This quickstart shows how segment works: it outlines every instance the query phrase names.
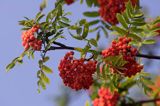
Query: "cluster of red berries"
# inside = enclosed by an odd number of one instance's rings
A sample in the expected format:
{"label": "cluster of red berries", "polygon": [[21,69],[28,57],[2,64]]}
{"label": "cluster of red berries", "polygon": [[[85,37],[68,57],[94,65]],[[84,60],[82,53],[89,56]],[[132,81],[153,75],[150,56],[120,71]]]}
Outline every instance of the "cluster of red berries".
{"label": "cluster of red berries", "polygon": [[[133,75],[134,75],[139,72],[143,69],[143,66],[137,63],[135,59],[135,57],[137,53],[137,49],[129,45],[130,41],[131,43],[131,38],[123,37],[121,37],[117,40],[119,41],[112,41],[112,43],[111,47],[102,51],[102,56],[105,58],[111,56],[115,56],[122,55],[124,60],[128,62],[123,66],[123,69],[115,69],[117,70],[122,73],[126,76],[131,77]],[[113,70],[111,71],[115,72],[113,71],[114,69],[113,67]]]}
{"label": "cluster of red berries", "polygon": [[74,59],[73,54],[74,56],[74,52],[70,51],[72,52],[68,52],[60,62],[59,66],[58,68],[60,72],[60,76],[62,79],[65,85],[72,88],[73,89],[77,90],[84,89],[89,89],[89,88],[92,84],[93,83],[93,79],[92,75],[96,70],[96,64],[97,62],[93,60],[90,60],[85,62],[85,59],[81,58],[82,59]]}
{"label": "cluster of red berries", "polygon": [[114,93],[111,93],[109,89],[107,88],[102,87],[102,88],[99,89],[98,94],[99,98],[94,99],[93,104],[93,106],[116,106],[117,103],[120,95],[119,96],[118,92],[114,91]]}
{"label": "cluster of red berries", "polygon": [[[125,8],[125,3],[129,1],[130,0],[98,0],[98,2],[100,6],[99,11],[100,15],[104,21],[105,21],[113,25],[118,24],[118,19],[117,21],[116,15],[117,13],[121,13],[125,10],[126,6]],[[135,5],[136,5],[137,1],[138,0],[131,0],[132,4]]]}
{"label": "cluster of red berries", "polygon": [[73,0],[65,0],[66,4],[70,5],[71,4],[75,1]]}
{"label": "cluster of red berries", "polygon": [[25,30],[22,34],[22,45],[24,46],[25,50],[28,50],[30,47],[34,50],[38,50],[36,51],[41,50],[42,40],[37,39],[34,35],[36,31],[37,32],[39,28],[39,25],[35,25],[37,26],[34,26],[30,29],[26,31]]}

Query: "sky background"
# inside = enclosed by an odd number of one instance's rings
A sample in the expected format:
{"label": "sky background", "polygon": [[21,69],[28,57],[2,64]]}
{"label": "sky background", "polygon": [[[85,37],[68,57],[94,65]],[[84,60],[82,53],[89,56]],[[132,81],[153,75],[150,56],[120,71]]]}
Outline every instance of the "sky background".
{"label": "sky background", "polygon": [[[36,55],[36,60],[29,60],[26,58],[24,58],[24,64],[22,65],[18,65],[8,73],[5,72],[5,68],[8,63],[14,58],[18,56],[23,52],[23,48],[21,44],[21,26],[18,25],[18,21],[23,19],[24,15],[30,18],[34,18],[35,14],[39,11],[39,5],[41,2],[41,0],[0,0],[0,55],[0,106],[56,106],[53,101],[51,97],[58,95],[60,90],[59,91],[60,85],[62,85],[63,84],[58,74],[57,66],[58,66],[59,61],[66,51],[57,51],[51,52],[47,55],[51,56],[51,60],[46,64],[49,66],[53,69],[54,73],[50,75],[49,76],[51,80],[51,85],[47,86],[47,90],[43,91],[39,95],[37,92],[37,80],[36,73],[38,69],[38,65],[37,64],[39,56],[38,52]],[[160,0],[141,0],[141,5],[145,8],[147,7],[148,12],[148,16],[156,17],[156,16],[160,15]],[[82,18],[82,12],[88,10],[88,11],[93,9],[87,9],[86,5],[79,5],[79,3],[74,3],[73,5],[67,6],[64,7],[65,10],[73,12],[72,16],[69,16],[73,22]],[[71,103],[70,106],[84,106],[85,101],[89,99],[87,95],[86,91],[80,96],[75,98],[77,99]],[[79,46],[83,44],[80,42],[68,40],[69,41],[65,41],[65,44],[73,45],[75,46]],[[46,12],[52,9],[54,5],[54,0],[48,0],[49,4],[46,10],[44,11]],[[106,41],[103,40],[101,44],[105,44]]]}

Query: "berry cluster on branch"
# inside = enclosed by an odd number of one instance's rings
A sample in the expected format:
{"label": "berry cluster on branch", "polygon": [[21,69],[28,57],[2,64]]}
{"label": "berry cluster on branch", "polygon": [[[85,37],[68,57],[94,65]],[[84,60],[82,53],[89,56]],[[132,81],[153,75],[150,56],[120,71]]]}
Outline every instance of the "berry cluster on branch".
{"label": "berry cluster on branch", "polygon": [[94,99],[93,104],[93,106],[116,106],[117,103],[120,95],[119,96],[118,92],[114,91],[113,93],[107,88],[102,87],[98,90],[98,94],[99,98]]}
{"label": "berry cluster on branch", "polygon": [[60,72],[60,76],[62,79],[65,85],[72,88],[73,89],[77,90],[84,89],[90,89],[88,88],[92,85],[93,81],[92,75],[93,75],[96,70],[96,64],[97,62],[93,60],[85,61],[85,59],[84,58],[78,59],[74,59],[73,54],[74,56],[74,52],[70,51],[72,52],[68,52],[60,62],[59,66],[58,68]]}
{"label": "berry cluster on branch", "polygon": [[35,37],[35,33],[38,31],[39,27],[39,25],[35,25],[37,26],[34,26],[30,29],[22,32],[22,45],[23,45],[25,50],[27,50],[31,47],[33,50],[37,50],[37,51],[41,50],[42,40],[40,40]]}
{"label": "berry cluster on branch", "polygon": [[101,54],[102,54],[103,58],[106,58],[110,56],[115,56],[122,55],[124,60],[127,62],[123,67],[124,68],[118,68],[120,69],[113,67],[113,70],[112,71],[116,73],[118,72],[116,71],[120,72],[126,76],[131,77],[133,75],[134,75],[139,72],[143,69],[143,66],[137,63],[135,59],[135,57],[137,53],[137,49],[129,45],[130,41],[131,43],[131,38],[124,37],[120,37],[117,42],[115,39],[114,41],[113,39],[112,44],[110,48],[103,50]]}
{"label": "berry cluster on branch", "polygon": [[[117,13],[121,13],[125,10],[126,6],[125,8],[125,3],[126,3],[130,0],[98,0],[99,5],[100,5],[99,9],[99,13],[103,20],[113,25],[118,24],[118,19],[117,21],[116,15]],[[132,4],[135,5],[137,4],[137,0],[131,0]]]}

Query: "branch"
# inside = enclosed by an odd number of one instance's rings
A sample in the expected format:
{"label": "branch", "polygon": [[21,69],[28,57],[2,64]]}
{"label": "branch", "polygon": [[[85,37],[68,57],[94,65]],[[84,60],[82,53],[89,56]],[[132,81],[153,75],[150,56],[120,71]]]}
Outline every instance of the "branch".
{"label": "branch", "polygon": [[67,46],[59,42],[54,41],[53,44],[57,45],[61,47],[65,47]]}
{"label": "branch", "polygon": [[58,47],[52,46],[47,50],[62,50],[66,49],[71,50],[76,50],[74,49],[76,48],[67,46],[63,47]]}
{"label": "branch", "polygon": [[[51,46],[49,50],[59,50],[66,49],[71,50],[75,50],[75,47],[67,46],[59,42],[55,42],[54,40],[53,44],[57,45],[60,47]],[[138,57],[150,59],[160,59],[160,56],[150,55],[137,53],[136,57],[137,56]],[[91,58],[93,58],[92,56]]]}
{"label": "branch", "polygon": [[75,47],[73,47],[67,46],[59,42],[54,41],[53,44],[58,45],[60,47],[52,46],[47,50],[61,50],[66,49],[71,50],[75,50]]}
{"label": "branch", "polygon": [[137,53],[136,57],[137,56],[138,57],[150,59],[160,59],[160,56],[157,56],[144,54]]}
{"label": "branch", "polygon": [[126,106],[134,106],[138,104],[140,105],[143,104],[152,102],[156,103],[154,102],[160,101],[160,98],[154,98],[156,99],[145,100],[139,101],[134,103],[126,104]]}

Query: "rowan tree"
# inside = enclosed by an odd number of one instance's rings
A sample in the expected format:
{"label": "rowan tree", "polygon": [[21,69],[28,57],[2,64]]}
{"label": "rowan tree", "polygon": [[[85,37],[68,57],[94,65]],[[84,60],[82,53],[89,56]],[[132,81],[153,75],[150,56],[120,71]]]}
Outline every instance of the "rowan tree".
{"label": "rowan tree", "polygon": [[[17,63],[23,64],[23,59],[26,55],[30,60],[30,58],[34,59],[35,52],[39,52],[41,57],[38,63],[39,69],[37,72],[38,93],[42,89],[46,89],[47,84],[50,84],[50,79],[46,76],[53,73],[52,69],[44,64],[50,60],[49,52],[53,52],[57,50],[69,50],[59,62],[59,66],[57,66],[59,70],[59,75],[62,79],[64,85],[75,91],[84,90],[88,90],[92,103],[86,103],[86,106],[94,105],[95,106],[141,106],[146,103],[152,103],[157,106],[158,106],[160,100],[159,77],[154,81],[152,78],[152,73],[149,73],[144,70],[145,65],[143,65],[142,58],[151,59],[160,59],[160,56],[157,56],[143,53],[142,48],[148,45],[153,45],[160,41],[155,39],[160,35],[160,17],[153,18],[149,22],[147,17],[144,14],[139,0],[56,0],[54,8],[48,13],[43,12],[48,2],[44,0],[40,7],[40,11],[36,14],[35,18],[32,19],[25,17],[25,20],[18,21],[21,26],[22,24],[22,46],[25,48],[21,55],[15,58],[5,69],[9,72]],[[70,13],[65,11],[64,5],[73,6],[75,1],[81,4],[85,3],[90,8],[98,8],[98,11],[93,11],[92,9],[83,13],[84,17],[73,24],[71,23],[72,19],[68,18],[68,15],[72,15]],[[136,85],[144,90],[144,94],[150,99],[136,101],[132,98],[128,97],[129,90]],[[102,36],[106,36],[106,40],[110,36],[114,36],[115,39],[113,39],[107,48],[101,49],[99,45]],[[84,42],[85,47],[76,47],[73,45],[66,45],[68,36],[71,36],[72,40],[76,40],[80,42]],[[85,17],[92,18],[92,21],[88,21]],[[60,42],[59,39],[65,39],[65,42]],[[79,56],[75,56],[75,54],[79,54]]]}

